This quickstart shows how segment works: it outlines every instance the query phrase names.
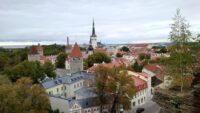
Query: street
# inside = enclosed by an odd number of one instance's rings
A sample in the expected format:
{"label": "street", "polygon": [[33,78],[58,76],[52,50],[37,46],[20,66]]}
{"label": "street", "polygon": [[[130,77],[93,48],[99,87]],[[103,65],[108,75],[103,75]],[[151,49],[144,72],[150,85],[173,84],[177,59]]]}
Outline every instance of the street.
{"label": "street", "polygon": [[[152,101],[147,101],[149,102],[145,102],[147,103],[139,107],[144,108],[144,111],[141,113],[159,113],[161,108],[158,104]],[[134,109],[133,113],[136,113],[136,109]]]}

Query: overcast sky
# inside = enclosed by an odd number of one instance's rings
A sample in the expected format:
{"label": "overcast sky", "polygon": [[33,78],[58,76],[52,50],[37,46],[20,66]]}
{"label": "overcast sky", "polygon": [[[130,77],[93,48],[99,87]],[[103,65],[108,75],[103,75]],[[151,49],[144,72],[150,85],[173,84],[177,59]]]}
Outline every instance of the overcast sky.
{"label": "overcast sky", "polygon": [[5,44],[18,44],[24,42],[29,43],[33,42],[54,43],[66,43],[66,36],[69,36],[71,44],[75,42],[82,43],[88,43],[92,28],[92,21],[94,17],[97,37],[98,41],[105,43],[126,43],[149,42],[167,41],[168,36],[170,29],[169,23],[172,23],[172,18],[175,13],[177,8],[180,8],[183,16],[188,20],[191,25],[190,29],[194,35],[200,31],[200,0],[0,0],[0,45]]}

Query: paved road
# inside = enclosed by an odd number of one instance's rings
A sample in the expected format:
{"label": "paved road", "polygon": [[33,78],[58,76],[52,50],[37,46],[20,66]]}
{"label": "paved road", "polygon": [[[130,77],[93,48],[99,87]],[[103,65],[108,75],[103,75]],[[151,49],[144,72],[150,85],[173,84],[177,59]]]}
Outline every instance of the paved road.
{"label": "paved road", "polygon": [[[145,102],[147,103],[139,107],[141,107],[145,109],[142,113],[159,113],[161,108],[158,104],[152,101],[147,101],[149,102]],[[136,113],[136,109],[135,109],[133,113]]]}

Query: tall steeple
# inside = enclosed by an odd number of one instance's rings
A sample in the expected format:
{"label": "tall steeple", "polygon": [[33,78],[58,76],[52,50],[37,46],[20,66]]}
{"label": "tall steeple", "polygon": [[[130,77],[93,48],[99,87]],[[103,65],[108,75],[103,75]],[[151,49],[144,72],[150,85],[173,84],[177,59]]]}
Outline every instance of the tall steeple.
{"label": "tall steeple", "polygon": [[92,33],[91,37],[96,37],[95,31],[95,27],[94,18],[93,20],[93,26]]}
{"label": "tall steeple", "polygon": [[92,31],[92,35],[90,37],[90,41],[89,42],[91,46],[95,49],[97,46],[97,37],[95,33],[95,29],[94,18],[93,20],[93,24]]}

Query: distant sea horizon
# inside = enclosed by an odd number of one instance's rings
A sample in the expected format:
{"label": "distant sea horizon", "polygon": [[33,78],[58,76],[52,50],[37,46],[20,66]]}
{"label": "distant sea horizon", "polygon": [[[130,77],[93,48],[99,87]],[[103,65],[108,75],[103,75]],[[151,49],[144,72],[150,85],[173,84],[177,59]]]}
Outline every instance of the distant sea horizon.
{"label": "distant sea horizon", "polygon": [[[16,42],[12,41],[8,42],[4,41],[6,42],[2,41],[4,42],[0,42],[0,48],[9,48],[7,49],[11,48],[9,49],[16,48],[22,48],[29,47],[33,45],[38,45],[36,44],[40,43],[40,45],[50,45],[54,44],[61,45],[66,45],[66,42],[57,42],[59,41],[55,42],[57,41],[52,42],[48,41],[38,42]],[[121,45],[136,44],[162,44],[166,45],[167,43],[167,45],[171,42],[135,42],[135,43],[133,42],[131,43],[121,43],[105,44],[106,45]],[[88,43],[78,43],[81,45],[88,45]],[[72,44],[74,44],[74,42],[69,43]]]}

